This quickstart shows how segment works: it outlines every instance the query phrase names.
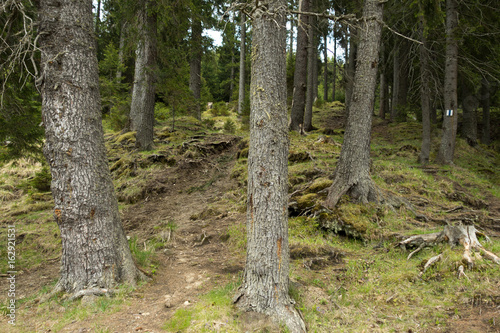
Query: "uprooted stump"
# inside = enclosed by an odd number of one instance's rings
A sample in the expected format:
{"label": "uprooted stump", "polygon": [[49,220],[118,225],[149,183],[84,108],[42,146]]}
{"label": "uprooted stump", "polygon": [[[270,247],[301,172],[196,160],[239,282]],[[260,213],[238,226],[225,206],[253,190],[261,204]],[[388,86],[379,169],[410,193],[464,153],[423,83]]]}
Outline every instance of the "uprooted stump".
{"label": "uprooted stump", "polygon": [[[490,241],[486,235],[479,231],[472,225],[463,225],[453,226],[449,225],[444,227],[443,231],[437,233],[417,235],[412,236],[396,244],[406,251],[407,247],[417,248],[407,256],[408,261],[413,255],[421,250],[425,247],[432,247],[439,243],[447,242],[451,246],[461,245],[465,248],[462,257],[462,262],[469,269],[473,268],[476,260],[480,260],[484,257],[500,265],[500,258],[493,253],[485,249],[478,240],[477,235],[482,236],[488,241]],[[423,275],[427,269],[442,258],[442,254],[433,257],[428,260],[419,276]],[[463,266],[459,266],[458,277],[464,276],[466,277]],[[477,252],[473,255],[473,251]]]}

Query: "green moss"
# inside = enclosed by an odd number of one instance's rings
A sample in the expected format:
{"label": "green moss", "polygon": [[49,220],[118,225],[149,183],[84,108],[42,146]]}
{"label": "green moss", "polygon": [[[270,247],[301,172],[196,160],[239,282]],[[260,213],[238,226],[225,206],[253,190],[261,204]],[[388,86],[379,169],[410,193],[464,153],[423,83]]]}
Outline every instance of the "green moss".
{"label": "green moss", "polygon": [[136,132],[134,131],[130,131],[132,132],[128,132],[117,137],[115,141],[117,143],[122,143],[123,141],[134,142],[136,141]]}
{"label": "green moss", "polygon": [[297,198],[296,201],[299,209],[306,209],[315,206],[318,199],[318,195],[315,193],[309,193],[304,195]]}
{"label": "green moss", "polygon": [[315,179],[313,183],[309,186],[310,187],[306,190],[311,193],[316,193],[331,186],[333,182],[333,181],[325,177],[322,177]]}

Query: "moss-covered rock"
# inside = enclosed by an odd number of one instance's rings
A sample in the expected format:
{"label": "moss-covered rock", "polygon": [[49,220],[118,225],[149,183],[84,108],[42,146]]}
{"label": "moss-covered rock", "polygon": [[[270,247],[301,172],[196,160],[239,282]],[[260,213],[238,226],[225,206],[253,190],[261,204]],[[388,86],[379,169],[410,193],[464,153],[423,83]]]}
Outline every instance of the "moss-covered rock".
{"label": "moss-covered rock", "polygon": [[316,193],[321,191],[331,186],[333,182],[333,181],[325,177],[321,177],[316,179],[312,183],[307,190],[307,192],[312,193]]}
{"label": "moss-covered rock", "polygon": [[296,200],[298,208],[302,210],[305,209],[315,206],[318,199],[318,195],[315,193],[309,193],[307,194],[306,194],[296,198]]}

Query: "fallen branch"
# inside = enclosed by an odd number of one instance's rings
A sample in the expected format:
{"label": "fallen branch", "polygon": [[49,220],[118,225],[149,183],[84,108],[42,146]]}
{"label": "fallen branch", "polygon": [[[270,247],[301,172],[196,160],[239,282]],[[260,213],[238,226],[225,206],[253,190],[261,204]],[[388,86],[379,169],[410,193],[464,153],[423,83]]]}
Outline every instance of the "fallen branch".
{"label": "fallen branch", "polygon": [[440,254],[438,255],[433,257],[428,260],[424,266],[423,271],[419,273],[419,277],[420,277],[425,273],[427,269],[442,259],[442,254]]}

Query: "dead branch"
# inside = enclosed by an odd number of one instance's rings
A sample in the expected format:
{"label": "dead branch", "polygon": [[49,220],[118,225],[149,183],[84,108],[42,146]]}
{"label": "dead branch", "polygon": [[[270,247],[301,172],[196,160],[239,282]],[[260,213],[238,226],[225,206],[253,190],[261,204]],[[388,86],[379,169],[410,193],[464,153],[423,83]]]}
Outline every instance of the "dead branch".
{"label": "dead branch", "polygon": [[423,271],[419,273],[419,277],[420,277],[425,273],[427,269],[442,259],[442,254],[440,254],[438,255],[433,257],[428,260],[424,266]]}

